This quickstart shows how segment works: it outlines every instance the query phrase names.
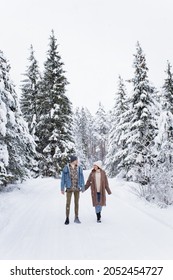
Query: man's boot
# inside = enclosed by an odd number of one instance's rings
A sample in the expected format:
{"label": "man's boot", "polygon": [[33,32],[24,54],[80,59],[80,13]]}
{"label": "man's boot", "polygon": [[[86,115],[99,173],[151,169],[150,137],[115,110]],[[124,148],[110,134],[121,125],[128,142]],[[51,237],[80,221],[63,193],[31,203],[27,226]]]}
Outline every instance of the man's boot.
{"label": "man's boot", "polygon": [[69,218],[67,217],[65,221],[65,225],[68,225],[69,223]]}
{"label": "man's boot", "polygon": [[74,222],[80,224],[81,223],[78,217],[75,217]]}

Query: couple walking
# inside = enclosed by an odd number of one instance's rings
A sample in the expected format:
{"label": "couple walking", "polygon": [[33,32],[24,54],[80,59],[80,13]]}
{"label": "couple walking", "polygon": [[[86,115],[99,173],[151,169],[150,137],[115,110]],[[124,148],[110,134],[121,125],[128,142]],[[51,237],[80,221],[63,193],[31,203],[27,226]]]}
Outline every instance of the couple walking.
{"label": "couple walking", "polygon": [[84,182],[83,169],[78,163],[78,158],[73,155],[70,158],[70,163],[65,166],[62,172],[61,183],[61,192],[63,195],[66,191],[66,217],[65,224],[68,225],[69,221],[70,207],[72,194],[74,194],[75,217],[74,222],[76,223],[80,223],[78,214],[79,208],[79,199],[80,191],[84,192],[86,190],[91,186],[91,194],[93,206],[94,205],[97,218],[97,222],[101,222],[101,214],[102,206],[106,206],[106,192],[111,195],[111,190],[110,190],[107,177],[105,172],[102,168],[102,163],[99,161],[94,162],[92,171],[91,171],[87,180],[86,185]]}

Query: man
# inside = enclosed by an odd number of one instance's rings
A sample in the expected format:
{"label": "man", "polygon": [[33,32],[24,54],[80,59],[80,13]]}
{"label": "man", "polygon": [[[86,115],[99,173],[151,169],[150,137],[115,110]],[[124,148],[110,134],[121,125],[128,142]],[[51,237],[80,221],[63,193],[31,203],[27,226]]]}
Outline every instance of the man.
{"label": "man", "polygon": [[70,164],[68,164],[63,168],[61,180],[61,193],[64,194],[66,189],[66,217],[65,224],[68,225],[69,223],[69,218],[71,199],[73,193],[74,195],[75,215],[74,223],[80,223],[79,217],[78,216],[79,206],[79,202],[80,190],[84,191],[84,179],[83,170],[81,166],[79,166],[77,156],[73,155],[70,158]]}

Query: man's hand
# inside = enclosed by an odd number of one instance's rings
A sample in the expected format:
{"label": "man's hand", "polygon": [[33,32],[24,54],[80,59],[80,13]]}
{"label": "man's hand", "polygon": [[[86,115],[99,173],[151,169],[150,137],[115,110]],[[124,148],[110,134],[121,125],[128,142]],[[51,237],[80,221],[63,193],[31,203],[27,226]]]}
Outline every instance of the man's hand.
{"label": "man's hand", "polygon": [[65,192],[63,191],[60,192],[64,195]]}

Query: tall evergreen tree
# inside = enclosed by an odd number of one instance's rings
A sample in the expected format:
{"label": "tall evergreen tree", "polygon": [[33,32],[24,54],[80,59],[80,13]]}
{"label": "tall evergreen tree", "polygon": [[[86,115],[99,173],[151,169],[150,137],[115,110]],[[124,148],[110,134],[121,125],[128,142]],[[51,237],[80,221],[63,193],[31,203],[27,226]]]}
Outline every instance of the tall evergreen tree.
{"label": "tall evergreen tree", "polygon": [[75,148],[75,152],[77,155],[79,159],[82,166],[86,169],[87,165],[88,167],[88,162],[86,153],[84,153],[85,149],[83,149],[83,134],[81,129],[83,126],[81,124],[81,111],[79,107],[75,110],[73,117],[73,130],[74,140]]}
{"label": "tall evergreen tree", "polygon": [[127,178],[131,179],[137,182],[143,183],[147,183],[150,177],[145,173],[146,168],[150,167],[152,163],[152,159],[150,154],[151,146],[153,145],[153,141],[157,128],[157,124],[156,119],[153,113],[155,110],[155,96],[154,89],[151,85],[148,79],[148,69],[146,63],[146,58],[138,41],[134,62],[135,74],[133,81],[133,90],[131,98],[131,116],[129,124],[129,132],[127,141],[128,147],[128,154],[125,159],[125,163],[128,170]]}
{"label": "tall evergreen tree", "polygon": [[124,169],[124,159],[127,151],[126,150],[126,141],[124,141],[124,138],[126,134],[128,126],[129,126],[128,120],[127,107],[127,97],[126,90],[123,79],[119,75],[118,86],[118,90],[115,99],[115,103],[112,111],[111,120],[111,126],[108,139],[108,152],[106,158],[106,168],[108,172],[109,176],[114,177]]}
{"label": "tall evergreen tree", "polygon": [[94,124],[95,120],[93,116],[90,111],[86,108],[85,108],[84,112],[86,119],[86,128],[85,126],[86,132],[86,137],[88,142],[86,142],[87,148],[87,155],[88,159],[89,167],[91,167],[93,163],[94,160],[95,162],[98,158],[97,157],[96,151],[97,147],[97,142],[96,137],[94,131]]}
{"label": "tall evergreen tree", "polygon": [[67,160],[68,156],[73,150],[72,127],[72,113],[71,104],[70,100],[66,97],[66,87],[68,84],[66,77],[64,76],[63,63],[61,62],[61,58],[57,50],[57,45],[53,30],[50,37],[50,42],[49,49],[47,53],[47,59],[44,64],[44,71],[41,86],[41,94],[39,102],[39,108],[40,106],[39,115],[39,122],[37,126],[37,136],[39,140],[38,145],[38,152],[43,155],[42,162],[42,168],[44,176],[50,176],[55,175],[60,172]]}
{"label": "tall evergreen tree", "polygon": [[162,100],[162,104],[163,110],[165,110],[169,111],[173,116],[173,75],[171,69],[172,67],[169,61],[167,63],[167,68],[165,72],[167,76],[164,83],[163,88],[162,94],[161,96]]}
{"label": "tall evergreen tree", "polygon": [[82,107],[81,109],[77,108],[77,109],[74,116],[74,128],[73,132],[75,141],[75,149],[79,157],[82,164],[85,169],[91,168],[91,167],[93,163],[97,158],[96,150],[97,146],[97,141],[96,136],[94,130],[94,118],[91,114],[89,110],[86,108]]}
{"label": "tall evergreen tree", "polygon": [[155,139],[155,149],[154,151],[156,156],[155,159],[155,164],[152,170],[152,181],[151,179],[152,188],[150,188],[150,196],[156,200],[160,205],[168,205],[173,203],[173,192],[172,185],[173,177],[172,173],[173,167],[173,76],[170,63],[168,62],[166,71],[166,78],[164,84],[162,88],[161,97],[161,111],[160,116],[158,120],[158,133]]}
{"label": "tall evergreen tree", "polygon": [[99,159],[104,162],[106,154],[107,154],[107,138],[109,130],[109,123],[107,117],[107,115],[103,106],[100,102],[99,105],[99,107],[96,113],[94,120],[94,126],[93,124],[95,138],[98,139],[95,141],[96,147],[96,152],[95,150],[96,156],[96,158]]}
{"label": "tall evergreen tree", "polygon": [[82,145],[82,149],[86,159],[86,168],[89,168],[93,161],[93,140],[92,142],[93,136],[93,118],[91,114],[87,108],[82,107],[81,110],[80,126],[80,130]]}
{"label": "tall evergreen tree", "polygon": [[33,47],[31,44],[30,53],[31,51],[29,58],[28,57],[29,62],[29,66],[28,66],[25,74],[26,78],[26,79],[22,81],[21,91],[22,91],[20,103],[22,112],[25,119],[28,124],[29,132],[35,137],[36,132],[35,132],[37,121],[38,123],[39,115],[39,106],[38,102],[39,96],[39,92],[40,74],[38,64],[36,59],[35,59]]}
{"label": "tall evergreen tree", "polygon": [[10,79],[10,73],[9,75],[10,68],[9,64],[4,56],[2,51],[0,51],[0,185],[5,185],[9,183],[24,179],[30,175],[30,171],[34,168],[35,164],[33,158],[35,154],[35,145],[33,139],[30,135],[28,130],[27,125],[23,118],[22,114],[20,110],[19,103],[12,81]]}

